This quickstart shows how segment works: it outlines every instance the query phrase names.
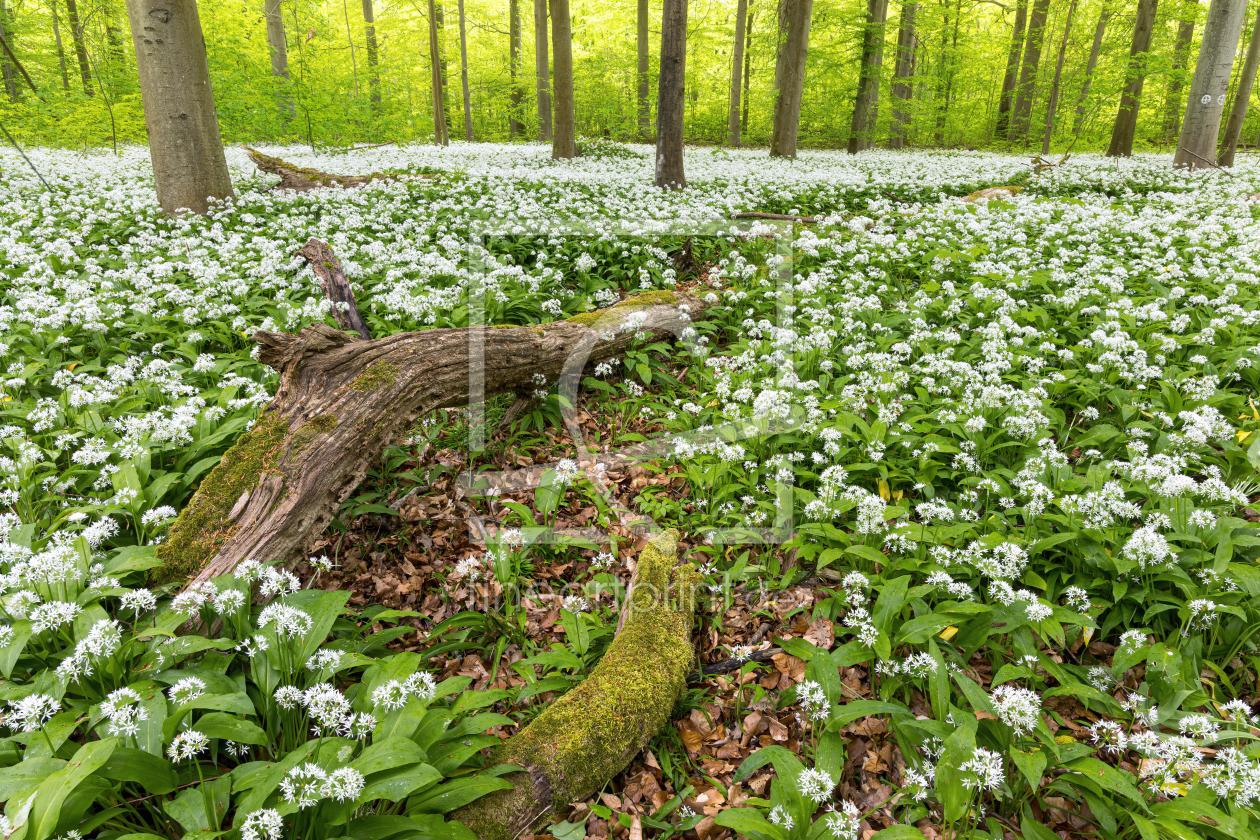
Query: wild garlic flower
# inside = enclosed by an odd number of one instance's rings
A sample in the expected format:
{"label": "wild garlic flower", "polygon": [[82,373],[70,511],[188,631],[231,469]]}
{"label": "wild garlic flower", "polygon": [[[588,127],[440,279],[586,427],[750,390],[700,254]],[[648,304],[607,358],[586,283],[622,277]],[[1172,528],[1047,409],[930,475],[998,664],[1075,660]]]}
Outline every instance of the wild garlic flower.
{"label": "wild garlic flower", "polygon": [[970,760],[962,764],[959,769],[965,775],[961,783],[968,788],[979,788],[992,791],[1000,787],[1005,778],[1002,763],[1002,756],[982,747],[976,747]]}
{"label": "wild garlic flower", "polygon": [[62,704],[50,695],[40,694],[32,694],[20,700],[11,703],[6,725],[13,729],[23,732],[29,732],[39,729],[59,712]]}
{"label": "wild garlic flower", "polygon": [[250,813],[241,825],[241,840],[282,840],[283,832],[283,819],[279,812],[273,809],[266,809]]}
{"label": "wild garlic flower", "polygon": [[206,683],[201,679],[194,677],[188,677],[178,680],[168,691],[168,698],[173,705],[178,706],[189,702],[203,695],[207,688]]}
{"label": "wild garlic flower", "polygon": [[830,707],[824,692],[820,684],[812,680],[806,680],[797,685],[796,693],[797,702],[806,718],[812,721],[818,721],[826,719],[829,715]]}
{"label": "wild garlic flower", "polygon": [[349,767],[342,767],[332,772],[325,781],[322,792],[324,797],[340,802],[358,799],[364,788],[364,776],[356,769]]}
{"label": "wild garlic flower", "polygon": [[776,805],[770,811],[767,818],[770,823],[780,826],[789,832],[794,826],[794,822],[789,812],[781,805]]}
{"label": "wild garlic flower", "polygon": [[257,620],[259,629],[264,629],[274,624],[277,634],[290,639],[305,635],[311,630],[312,622],[310,615],[300,609],[281,603],[271,603],[260,612]]}
{"label": "wild garlic flower", "polygon": [[235,589],[226,589],[220,591],[212,603],[215,613],[225,618],[233,616],[246,604],[247,596],[245,592]]}
{"label": "wild garlic flower", "polygon": [[302,695],[307,714],[314,722],[314,730],[319,733],[336,731],[342,726],[351,709],[349,701],[330,683],[324,683],[307,689]]}
{"label": "wild garlic flower", "polygon": [[134,612],[137,616],[155,610],[157,605],[157,596],[148,589],[141,588],[126,592],[120,598],[120,605],[122,609]]}
{"label": "wild garlic flower", "polygon": [[285,710],[291,710],[296,708],[304,703],[304,695],[303,691],[295,686],[287,685],[277,688],[273,695],[274,699],[281,708]]}
{"label": "wild garlic flower", "polygon": [[203,733],[194,729],[181,732],[175,736],[168,748],[168,755],[171,760],[176,762],[195,757],[209,748],[209,738]]}
{"label": "wild garlic flower", "polygon": [[37,634],[72,623],[82,610],[79,605],[71,602],[53,601],[34,607],[30,613],[30,619],[32,623],[32,631]]}
{"label": "wild garlic flower", "polygon": [[840,810],[833,810],[826,815],[825,822],[827,828],[837,840],[858,840],[861,832],[861,815],[859,810],[852,802],[844,800]]}
{"label": "wild garlic flower", "polygon": [[308,659],[306,666],[307,670],[314,671],[324,671],[335,672],[343,660],[344,656],[343,651],[328,649],[318,651]]}
{"label": "wild garlic flower", "polygon": [[830,799],[836,783],[829,774],[816,768],[805,769],[799,776],[797,782],[799,793],[816,804],[820,804]]}
{"label": "wild garlic flower", "polygon": [[297,804],[300,809],[313,806],[326,797],[325,786],[329,779],[328,774],[316,764],[308,762],[290,769],[280,783],[280,787],[284,801]]}
{"label": "wild garlic flower", "polygon": [[1121,635],[1119,647],[1124,651],[1129,652],[1135,651],[1146,644],[1146,635],[1142,630],[1136,629],[1131,629],[1126,631]]}
{"label": "wild garlic flower", "polygon": [[1016,736],[1022,736],[1031,733],[1040,721],[1041,699],[1034,691],[1013,686],[1009,684],[1003,684],[992,690],[991,701],[1002,722],[1011,728]]}
{"label": "wild garlic flower", "polygon": [[585,597],[578,595],[570,595],[565,598],[562,604],[562,608],[571,612],[576,613],[587,612],[590,608],[590,603]]}
{"label": "wild garlic flower", "polygon": [[1121,754],[1127,749],[1128,741],[1125,731],[1117,722],[1109,720],[1100,720],[1090,726],[1090,738],[1095,745],[1105,753]]}

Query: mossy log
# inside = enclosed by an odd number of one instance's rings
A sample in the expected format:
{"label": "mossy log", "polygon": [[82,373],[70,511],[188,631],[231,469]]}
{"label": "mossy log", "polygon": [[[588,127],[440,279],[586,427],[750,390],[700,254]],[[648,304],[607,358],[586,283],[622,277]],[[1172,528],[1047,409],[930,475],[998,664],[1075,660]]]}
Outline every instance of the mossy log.
{"label": "mossy log", "polygon": [[451,814],[485,840],[509,840],[520,836],[551,814],[598,791],[633,759],[667,722],[683,692],[694,657],[690,636],[699,574],[692,564],[678,565],[676,535],[669,530],[651,541],[640,555],[626,608],[628,614],[623,628],[589,677],[541,713],[534,721],[495,750],[494,761],[524,768],[505,777],[515,788],[495,792]]}
{"label": "mossy log", "polygon": [[313,271],[321,281],[322,287],[330,302],[330,309],[340,328],[347,333],[356,331],[363,339],[371,339],[371,333],[359,309],[355,298],[339,261],[328,244],[312,238],[297,253],[308,261]]}
{"label": "mossy log", "polygon": [[298,335],[261,331],[252,337],[263,346],[259,359],[281,373],[276,393],[257,421],[203,481],[156,552],[163,565],[152,573],[156,583],[194,579],[198,582],[232,571],[245,558],[292,564],[309,549],[385,447],[410,432],[419,417],[436,408],[468,405],[482,397],[529,387],[537,373],[554,383],[560,376],[578,378],[586,365],[623,354],[640,332],[659,337],[682,334],[691,320],[700,318],[710,303],[695,295],[653,292],[627,299],[614,307],[539,327],[477,327],[402,333],[366,342],[323,324],[309,326]]}
{"label": "mossy log", "polygon": [[280,177],[281,181],[277,188],[303,192],[322,187],[355,187],[388,177],[377,172],[369,175],[341,176],[310,168],[300,167],[280,159],[269,156],[249,147],[244,147],[247,154],[258,169]]}

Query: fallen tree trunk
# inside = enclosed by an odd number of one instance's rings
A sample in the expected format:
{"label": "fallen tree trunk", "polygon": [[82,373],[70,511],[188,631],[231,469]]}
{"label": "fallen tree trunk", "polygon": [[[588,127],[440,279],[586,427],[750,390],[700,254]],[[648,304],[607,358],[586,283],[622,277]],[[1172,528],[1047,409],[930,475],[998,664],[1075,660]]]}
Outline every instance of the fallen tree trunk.
{"label": "fallen tree trunk", "polygon": [[384,448],[411,430],[417,418],[432,410],[530,386],[536,373],[553,382],[563,373],[578,376],[585,365],[624,353],[638,333],[678,335],[711,304],[698,296],[661,291],[631,297],[615,306],[539,327],[485,327],[426,330],[364,341],[320,323],[306,328],[298,335],[259,331],[253,338],[263,346],[259,359],[281,373],[276,395],[254,424],[203,481],[156,552],[163,565],[152,572],[155,583],[194,579],[197,583],[231,571],[245,558],[292,564],[308,550]]}
{"label": "fallen tree trunk", "polygon": [[329,245],[312,237],[297,253],[307,260],[316,276],[321,280],[322,287],[330,302],[330,309],[340,328],[346,332],[356,332],[364,339],[371,339],[371,333],[357,306],[357,302],[339,262]]}
{"label": "fallen tree trunk", "polygon": [[375,180],[382,180],[392,177],[381,173],[356,176],[341,176],[310,168],[300,167],[280,159],[269,156],[249,147],[244,147],[251,160],[259,170],[281,177],[281,182],[275,188],[282,189],[290,189],[301,192],[322,187],[349,187],[360,186]]}
{"label": "fallen tree trunk", "polygon": [[676,534],[667,531],[649,543],[641,554],[625,609],[628,614],[624,626],[588,679],[567,693],[495,751],[494,760],[524,768],[505,777],[515,788],[494,792],[451,814],[485,840],[508,840],[521,836],[550,814],[597,792],[632,760],[665,724],[684,690],[693,660],[691,632],[699,574],[691,564],[677,565]]}

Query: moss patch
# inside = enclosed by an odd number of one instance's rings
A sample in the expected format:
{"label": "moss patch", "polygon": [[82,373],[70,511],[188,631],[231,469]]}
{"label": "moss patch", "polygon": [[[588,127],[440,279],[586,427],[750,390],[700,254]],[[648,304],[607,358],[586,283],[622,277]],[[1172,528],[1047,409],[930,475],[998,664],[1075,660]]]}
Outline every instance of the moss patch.
{"label": "moss patch", "polygon": [[631,296],[607,309],[591,311],[573,316],[560,323],[574,323],[589,327],[593,326],[606,318],[612,318],[613,325],[617,322],[614,313],[620,314],[644,310],[652,306],[676,304],[679,299],[678,295],[672,291],[662,290],[655,290]]}
{"label": "moss patch", "polygon": [[350,387],[361,392],[368,392],[380,390],[391,386],[394,382],[398,372],[398,367],[390,362],[376,361],[370,365],[358,376],[351,382]]}
{"label": "moss patch", "polygon": [[263,413],[249,432],[227,451],[221,461],[201,483],[189,504],[180,514],[171,530],[170,538],[157,547],[156,555],[163,564],[150,572],[150,582],[159,584],[187,578],[201,569],[236,530],[228,516],[242,494],[256,486],[260,475],[273,466],[286,436],[287,422],[277,414]]}
{"label": "moss patch", "polygon": [[[690,634],[699,575],[692,564],[676,567],[677,545],[673,531],[654,539],[640,555],[627,622],[597,667],[585,681],[566,694],[504,745],[495,762],[537,767],[550,782],[554,810],[591,795],[622,769],[668,721],[682,693],[694,658]],[[484,840],[503,837],[522,799],[519,791],[498,791],[456,815]],[[507,777],[520,788],[527,779],[523,773]]]}
{"label": "moss patch", "polygon": [[338,426],[338,419],[332,415],[321,415],[310,420],[292,434],[290,448],[296,454],[304,450],[318,435],[330,432]]}

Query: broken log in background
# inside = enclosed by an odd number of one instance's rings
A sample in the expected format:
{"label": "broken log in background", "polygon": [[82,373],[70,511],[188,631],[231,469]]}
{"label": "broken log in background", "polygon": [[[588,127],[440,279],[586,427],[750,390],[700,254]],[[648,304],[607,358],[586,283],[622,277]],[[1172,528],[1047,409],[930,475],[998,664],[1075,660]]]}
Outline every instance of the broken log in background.
{"label": "broken log in background", "polygon": [[300,167],[280,159],[269,156],[249,147],[244,147],[248,155],[257,168],[263,171],[280,177],[281,181],[276,188],[283,189],[290,189],[301,192],[322,187],[349,187],[358,186],[388,177],[384,174],[376,173],[364,176],[342,176],[324,172],[311,168]]}
{"label": "broken log in background", "polygon": [[426,330],[364,341],[322,324],[307,327],[298,335],[260,331],[253,338],[263,345],[259,360],[281,373],[276,394],[254,424],[203,481],[157,551],[163,566],[153,572],[155,583],[193,578],[197,583],[231,571],[244,559],[293,564],[309,549],[385,447],[409,432],[419,417],[434,409],[469,404],[472,379],[482,378],[484,397],[528,387],[536,373],[554,382],[572,356],[593,363],[625,353],[637,334],[677,335],[711,305],[699,296],[651,291],[609,308],[538,327],[486,327]]}
{"label": "broken log in background", "polygon": [[329,300],[333,316],[344,332],[356,332],[364,339],[371,339],[371,333],[358,308],[356,300],[339,261],[328,244],[312,238],[297,253],[307,260],[315,274],[321,281],[322,287]]}
{"label": "broken log in background", "polygon": [[547,816],[596,793],[627,765],[668,722],[673,708],[682,695],[693,660],[691,632],[699,574],[691,564],[678,565],[676,534],[669,530],[650,542],[640,555],[624,613],[628,616],[623,627],[589,677],[557,700],[525,728],[508,739],[493,755],[493,762],[517,765],[525,769],[504,776],[515,788],[492,793],[449,815],[467,825],[483,840],[509,840],[523,835]]}

